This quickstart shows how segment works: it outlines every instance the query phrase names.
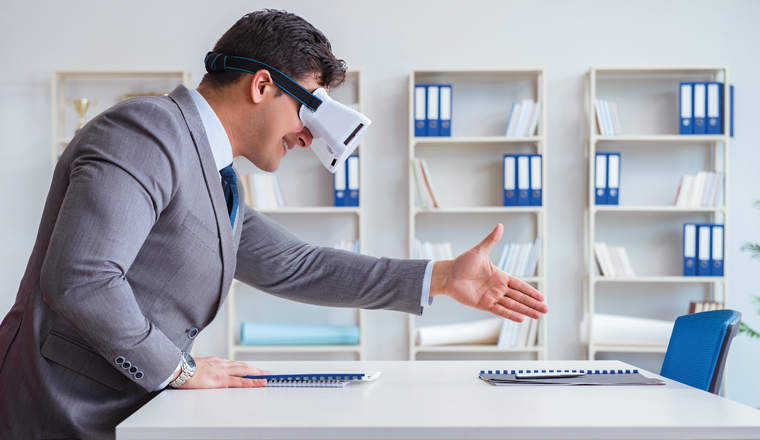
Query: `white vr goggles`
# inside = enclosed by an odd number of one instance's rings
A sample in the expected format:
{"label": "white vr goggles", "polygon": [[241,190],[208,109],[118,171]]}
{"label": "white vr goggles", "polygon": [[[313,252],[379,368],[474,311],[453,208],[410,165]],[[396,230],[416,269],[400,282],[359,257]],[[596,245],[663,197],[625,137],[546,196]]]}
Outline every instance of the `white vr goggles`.
{"label": "white vr goggles", "polygon": [[313,137],[311,148],[322,163],[333,174],[356,148],[362,140],[371,121],[360,113],[330,98],[325,89],[319,88],[312,93],[283,73],[271,66],[252,59],[209,52],[205,60],[206,70],[210,73],[228,70],[240,71],[254,74],[258,70],[265,69],[269,71],[275,84],[302,104],[299,112],[299,116],[304,126],[309,129]]}

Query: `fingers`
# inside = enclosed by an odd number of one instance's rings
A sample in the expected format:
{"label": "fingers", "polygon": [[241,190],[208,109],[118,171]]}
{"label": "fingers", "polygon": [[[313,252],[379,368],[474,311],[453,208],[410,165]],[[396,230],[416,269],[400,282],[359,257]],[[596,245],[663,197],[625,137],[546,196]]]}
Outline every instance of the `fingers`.
{"label": "fingers", "polygon": [[501,238],[503,234],[503,226],[500,222],[491,233],[480,243],[475,247],[479,252],[483,252],[487,254],[490,250]]}
{"label": "fingers", "polygon": [[241,388],[262,387],[268,382],[264,379],[256,379],[246,378],[246,376],[258,376],[270,374],[268,371],[258,369],[246,363],[213,357],[204,357],[202,358],[196,358],[197,369],[195,375],[186,382],[181,388],[199,389],[220,388]]}

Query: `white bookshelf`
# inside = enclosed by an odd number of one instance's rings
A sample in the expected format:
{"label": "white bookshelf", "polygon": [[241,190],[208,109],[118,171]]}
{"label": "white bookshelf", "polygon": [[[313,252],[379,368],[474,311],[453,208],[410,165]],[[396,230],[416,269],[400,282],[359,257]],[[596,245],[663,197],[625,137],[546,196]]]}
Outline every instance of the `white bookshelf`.
{"label": "white bookshelf", "polygon": [[[361,360],[365,357],[365,311],[356,309],[333,309],[297,303],[269,295],[235,280],[227,297],[227,355],[229,359],[237,359],[244,356],[272,360],[319,359],[340,359],[346,356]],[[311,150],[297,147],[289,151],[280,163],[280,167],[275,173],[285,198],[286,207],[257,210],[272,218],[312,245],[331,247],[334,240],[343,239],[360,240],[360,253],[365,243],[364,213],[365,199],[364,184],[365,166],[362,156],[363,144],[353,153],[359,155],[360,202],[358,207],[334,207],[333,174],[325,169]],[[253,346],[240,344],[241,324],[245,320],[268,322],[303,322],[318,324],[358,325],[360,333],[360,343],[355,345]],[[363,105],[362,70],[349,69],[347,73],[347,82],[330,93],[332,98],[345,104],[358,103],[360,112]],[[240,173],[261,173],[253,164],[242,158],[236,158],[235,165]]]}
{"label": "white bookshelf", "polygon": [[54,169],[60,155],[76,133],[79,115],[69,101],[85,98],[98,102],[86,112],[86,121],[122,100],[126,96],[158,94],[167,94],[180,84],[190,87],[190,75],[187,70],[181,69],[59,69],[52,71],[51,82],[51,164]]}
{"label": "white bookshelf", "polygon": [[[531,241],[540,235],[543,241],[535,276],[522,278],[547,296],[547,184],[547,101],[544,69],[536,69],[457,70],[414,70],[410,73],[408,88],[409,127],[408,150],[408,210],[409,214],[408,247],[409,257],[414,259],[414,240],[452,242],[457,256],[477,244],[500,222],[506,227],[503,237],[492,249],[489,256],[495,265],[504,244]],[[416,342],[417,326],[448,324],[493,318],[491,314],[466,307],[444,297],[436,297],[432,307],[426,307],[422,317],[408,316],[409,359],[460,359],[464,358],[547,359],[547,329],[546,316],[539,321],[537,345],[519,348],[503,348],[492,345],[417,346]],[[542,154],[542,206],[503,207],[503,154]],[[452,137],[415,137],[414,122],[414,88],[416,84],[452,84]],[[542,104],[536,136],[514,138],[504,136],[512,103],[530,98]],[[415,205],[416,193],[413,165],[414,158],[423,158],[427,161],[439,201],[439,208],[421,208]]]}
{"label": "white bookshelf", "polygon": [[[714,300],[728,302],[728,274],[732,264],[724,254],[724,277],[683,277],[682,231],[684,223],[721,223],[725,224],[724,243],[728,243],[728,208],[726,195],[729,188],[729,135],[679,135],[678,93],[680,81],[717,81],[729,85],[729,75],[727,66],[696,66],[692,67],[592,67],[585,77],[586,138],[585,159],[588,174],[587,185],[587,202],[584,217],[584,308],[589,324],[588,359],[595,359],[599,353],[665,353],[668,345],[648,346],[607,345],[596,342],[593,327],[594,312],[630,316],[636,312],[625,306],[612,310],[615,302],[608,299],[615,296],[620,303],[627,304],[633,291],[646,292],[656,288],[657,297],[646,297],[646,314],[638,317],[672,320],[688,312],[689,301]],[[706,207],[673,207],[681,175],[704,170],[724,171],[723,205]],[[621,152],[620,205],[595,205],[594,184],[596,152]],[[597,270],[593,244],[601,240],[612,246],[626,245],[638,276],[615,278],[601,276]],[[597,98],[617,100],[624,134],[616,136],[602,136],[598,134],[594,103]],[[724,99],[724,133],[729,133],[730,103]],[[643,179],[668,183],[660,186],[661,195],[655,185],[648,186]],[[600,310],[600,303],[605,301],[604,310]],[[627,123],[634,128],[626,131]],[[682,171],[691,165],[691,171]],[[633,165],[625,166],[628,159]],[[702,163],[703,169],[694,168]]]}

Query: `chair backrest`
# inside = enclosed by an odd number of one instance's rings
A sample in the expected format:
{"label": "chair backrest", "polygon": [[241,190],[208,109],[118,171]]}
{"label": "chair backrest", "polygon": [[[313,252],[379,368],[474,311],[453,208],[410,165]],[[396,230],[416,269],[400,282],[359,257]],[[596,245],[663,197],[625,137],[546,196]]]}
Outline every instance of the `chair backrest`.
{"label": "chair backrest", "polygon": [[719,394],[724,369],[731,341],[737,334],[742,315],[737,311],[724,309],[698,313],[682,316],[677,319],[670,339],[660,375],[668,378],[715,394]]}

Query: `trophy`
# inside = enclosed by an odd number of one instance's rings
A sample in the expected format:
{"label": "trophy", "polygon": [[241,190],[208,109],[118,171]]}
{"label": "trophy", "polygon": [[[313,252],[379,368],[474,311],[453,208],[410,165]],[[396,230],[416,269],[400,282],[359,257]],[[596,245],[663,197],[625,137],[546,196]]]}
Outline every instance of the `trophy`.
{"label": "trophy", "polygon": [[88,109],[97,105],[97,100],[91,100],[87,98],[83,98],[76,100],[69,100],[70,104],[75,108],[79,116],[77,132],[84,127],[85,123],[85,116]]}

